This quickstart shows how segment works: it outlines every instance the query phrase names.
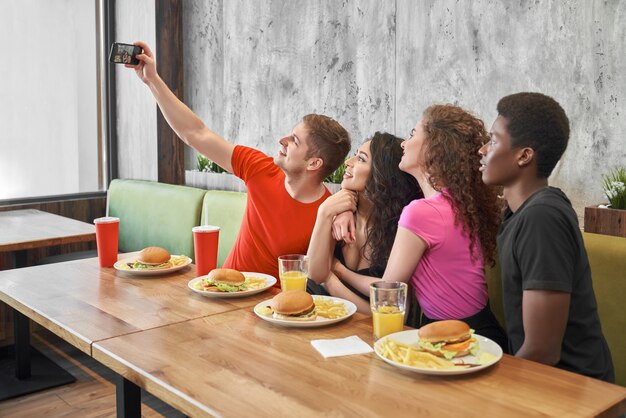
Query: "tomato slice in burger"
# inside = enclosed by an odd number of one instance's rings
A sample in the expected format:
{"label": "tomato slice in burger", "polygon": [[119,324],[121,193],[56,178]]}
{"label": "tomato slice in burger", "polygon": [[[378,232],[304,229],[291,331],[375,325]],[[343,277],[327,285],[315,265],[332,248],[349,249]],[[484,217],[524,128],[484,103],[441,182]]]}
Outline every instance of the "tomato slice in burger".
{"label": "tomato slice in burger", "polygon": [[451,344],[447,344],[442,347],[444,350],[453,351],[463,351],[469,348],[470,344],[476,339],[472,338],[471,338],[467,340],[459,343]]}

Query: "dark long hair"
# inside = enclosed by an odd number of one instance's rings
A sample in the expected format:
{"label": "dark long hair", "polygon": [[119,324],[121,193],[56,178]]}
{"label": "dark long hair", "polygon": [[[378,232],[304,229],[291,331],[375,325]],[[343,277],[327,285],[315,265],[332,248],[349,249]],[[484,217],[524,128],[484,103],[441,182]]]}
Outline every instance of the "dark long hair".
{"label": "dark long hair", "polygon": [[455,216],[455,225],[460,225],[470,238],[470,251],[473,259],[478,259],[476,250],[480,247],[485,264],[493,264],[496,250],[496,237],[500,220],[500,206],[497,199],[497,189],[484,184],[479,169],[481,156],[477,152],[489,138],[483,122],[458,106],[450,105],[432,105],[425,110],[422,123],[426,136],[423,151],[425,171],[430,176],[429,181],[434,189],[440,191],[444,188],[448,188],[449,193],[444,193],[443,197],[451,203]]}
{"label": "dark long hair", "polygon": [[424,197],[422,191],[414,177],[401,171],[398,166],[403,154],[401,146],[402,139],[388,133],[376,132],[371,139],[370,147],[372,166],[371,171],[364,190],[364,195],[372,204],[372,209],[367,221],[367,235],[366,242],[362,250],[364,255],[366,247],[370,249],[370,271],[377,276],[382,276],[386,267],[396,234],[400,216],[403,208],[413,200]]}

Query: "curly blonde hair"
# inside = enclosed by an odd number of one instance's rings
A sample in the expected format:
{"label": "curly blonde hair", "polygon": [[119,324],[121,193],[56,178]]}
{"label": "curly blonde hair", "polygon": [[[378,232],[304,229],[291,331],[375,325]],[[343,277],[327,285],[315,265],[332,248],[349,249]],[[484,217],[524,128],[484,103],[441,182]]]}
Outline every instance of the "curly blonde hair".
{"label": "curly blonde hair", "polygon": [[424,111],[422,123],[426,138],[422,154],[425,172],[428,173],[430,185],[437,191],[447,188],[449,193],[443,193],[443,197],[451,203],[455,216],[455,225],[461,225],[470,238],[470,250],[473,259],[478,259],[478,244],[480,247],[485,264],[494,264],[496,249],[496,237],[500,222],[500,205],[497,198],[497,189],[484,184],[479,170],[480,162],[479,148],[489,139],[483,121],[457,106],[447,104],[445,105],[432,105]]}

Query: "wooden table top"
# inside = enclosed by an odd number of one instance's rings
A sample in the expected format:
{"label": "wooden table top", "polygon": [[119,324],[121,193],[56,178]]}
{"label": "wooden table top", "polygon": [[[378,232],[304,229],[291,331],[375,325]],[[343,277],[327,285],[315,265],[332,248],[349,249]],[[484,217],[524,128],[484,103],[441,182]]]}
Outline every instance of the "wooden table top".
{"label": "wooden table top", "polygon": [[[191,291],[187,286],[188,281],[195,277],[195,268],[193,264],[178,272],[159,276],[133,276],[108,268],[99,267],[97,258],[86,259],[10,270],[0,271],[0,299],[88,354],[91,354],[91,344],[95,341],[250,306],[273,296],[274,289],[246,298],[222,299],[206,298]],[[135,252],[119,258],[132,257]]]}
{"label": "wooden table top", "polygon": [[0,212],[0,252],[22,250],[95,240],[95,229],[94,225],[54,214],[33,209]]}
{"label": "wooden table top", "polygon": [[372,345],[371,319],[359,314],[339,324],[323,328],[303,329],[285,328],[260,320],[250,308],[224,313],[97,342],[93,348],[93,356],[102,363],[190,416],[216,415],[225,416],[471,416],[479,417],[522,416],[615,416],[626,411],[626,388],[507,355],[497,365],[476,373],[460,376],[427,376],[399,369],[385,363],[374,354],[360,355],[325,359],[309,344],[312,339],[339,338],[356,335]]}

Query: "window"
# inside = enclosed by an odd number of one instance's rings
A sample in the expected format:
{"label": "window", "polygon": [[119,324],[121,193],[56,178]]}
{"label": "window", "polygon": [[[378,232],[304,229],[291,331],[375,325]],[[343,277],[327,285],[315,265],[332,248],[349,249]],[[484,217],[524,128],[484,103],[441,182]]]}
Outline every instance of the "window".
{"label": "window", "polygon": [[2,40],[3,62],[0,68],[0,184],[0,200],[95,192],[106,188],[106,143],[103,126],[103,71],[101,1],[69,0],[0,1],[0,36]]}

